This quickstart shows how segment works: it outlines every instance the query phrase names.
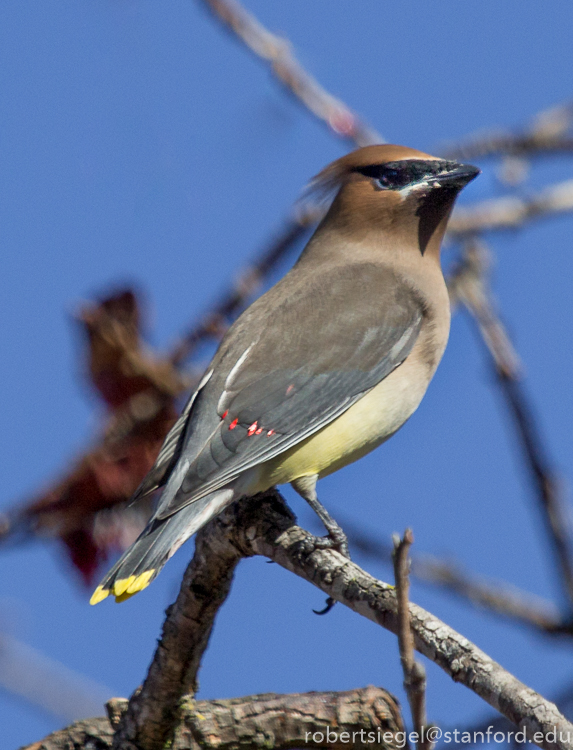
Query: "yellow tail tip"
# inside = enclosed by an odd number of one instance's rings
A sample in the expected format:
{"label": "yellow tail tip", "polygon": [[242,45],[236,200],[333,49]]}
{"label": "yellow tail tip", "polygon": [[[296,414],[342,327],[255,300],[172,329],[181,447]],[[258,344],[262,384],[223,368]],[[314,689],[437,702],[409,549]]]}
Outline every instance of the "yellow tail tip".
{"label": "yellow tail tip", "polygon": [[115,602],[117,603],[121,603],[131,598],[135,594],[126,593],[124,593],[120,595],[115,597]]}
{"label": "yellow tail tip", "polygon": [[94,592],[90,600],[90,604],[94,605],[104,600],[110,594],[114,595],[117,603],[121,603],[148,586],[156,571],[155,569],[150,569],[137,576],[133,575],[127,578],[116,580],[109,589],[99,585]]}
{"label": "yellow tail tip", "polygon": [[129,578],[116,581],[113,587],[113,593],[116,598],[116,602],[120,603],[128,599],[148,586],[155,573],[155,569],[151,569],[137,576],[130,576]]}
{"label": "yellow tail tip", "polygon": [[115,580],[112,586],[112,592],[115,597],[122,596],[120,595],[124,594],[131,584],[136,580],[136,576],[131,575],[127,578]]}
{"label": "yellow tail tip", "polygon": [[126,591],[126,593],[133,594],[138,592],[142,590],[148,586],[152,577],[155,573],[155,569],[150,569],[136,577],[134,581],[130,585]]}
{"label": "yellow tail tip", "polygon": [[101,585],[96,588],[90,600],[90,604],[93,605],[97,604],[105,599],[110,593],[110,589],[104,589]]}

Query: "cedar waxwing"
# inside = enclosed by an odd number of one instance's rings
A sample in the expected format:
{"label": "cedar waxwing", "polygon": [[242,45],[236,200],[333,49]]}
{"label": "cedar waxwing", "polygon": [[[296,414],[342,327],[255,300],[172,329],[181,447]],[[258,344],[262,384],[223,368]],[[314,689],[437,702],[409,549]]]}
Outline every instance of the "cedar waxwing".
{"label": "cedar waxwing", "polygon": [[336,194],[328,211],[291,271],[239,316],[222,341],[199,386],[168,435],[154,465],[134,496],[136,500],[164,487],[155,512],[142,534],[109,572],[90,600],[95,604],[112,593],[120,602],[146,587],[157,575],[169,557],[194,533],[236,499],[263,491],[277,484],[290,483],[315,510],[327,528],[332,545],[347,555],[345,534],[318,501],[315,488],[317,480],[360,458],[394,434],[416,410],[444,352],[449,333],[450,313],[448,294],[440,266],[440,246],[457,193],[480,172],[475,167],[441,159],[398,145],[364,147],[332,163],[315,178],[310,189]]}

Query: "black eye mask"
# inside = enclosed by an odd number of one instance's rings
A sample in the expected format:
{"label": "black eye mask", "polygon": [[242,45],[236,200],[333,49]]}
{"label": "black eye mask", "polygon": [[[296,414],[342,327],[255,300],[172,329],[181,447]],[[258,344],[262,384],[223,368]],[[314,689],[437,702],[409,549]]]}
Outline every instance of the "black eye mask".
{"label": "black eye mask", "polygon": [[356,168],[355,171],[376,181],[378,188],[388,190],[399,190],[436,176],[443,172],[458,166],[456,162],[441,160],[402,160],[378,165],[372,165]]}

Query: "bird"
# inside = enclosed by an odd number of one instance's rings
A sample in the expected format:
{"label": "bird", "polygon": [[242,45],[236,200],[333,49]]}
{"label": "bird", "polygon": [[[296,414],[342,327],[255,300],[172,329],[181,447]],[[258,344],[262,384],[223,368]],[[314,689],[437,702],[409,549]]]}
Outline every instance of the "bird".
{"label": "bird", "polygon": [[385,144],[362,147],[331,163],[310,182],[309,193],[331,204],[292,269],[238,317],[223,339],[198,386],[166,438],[154,465],[132,498],[136,501],[162,489],[155,511],[141,534],[103,579],[90,600],[94,605],[112,594],[119,603],[147,587],[169,559],[187,539],[234,501],[288,482],[306,500],[327,528],[324,542],[348,556],[346,535],[316,496],[317,480],[359,459],[393,435],[417,409],[443,355],[449,335],[450,305],[440,261],[440,247],[457,194],[481,172],[478,168],[402,146]]}

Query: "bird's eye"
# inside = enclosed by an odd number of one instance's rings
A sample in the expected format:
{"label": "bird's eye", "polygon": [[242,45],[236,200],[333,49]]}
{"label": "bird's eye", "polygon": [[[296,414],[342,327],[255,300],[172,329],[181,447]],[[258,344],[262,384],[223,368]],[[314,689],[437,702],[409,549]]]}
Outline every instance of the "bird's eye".
{"label": "bird's eye", "polygon": [[391,189],[395,187],[397,183],[398,179],[398,170],[394,169],[386,169],[377,179],[376,181],[380,188],[385,189]]}
{"label": "bird's eye", "polygon": [[412,176],[409,169],[385,166],[378,170],[375,180],[376,184],[380,189],[391,190],[398,190],[409,184],[412,180]]}

